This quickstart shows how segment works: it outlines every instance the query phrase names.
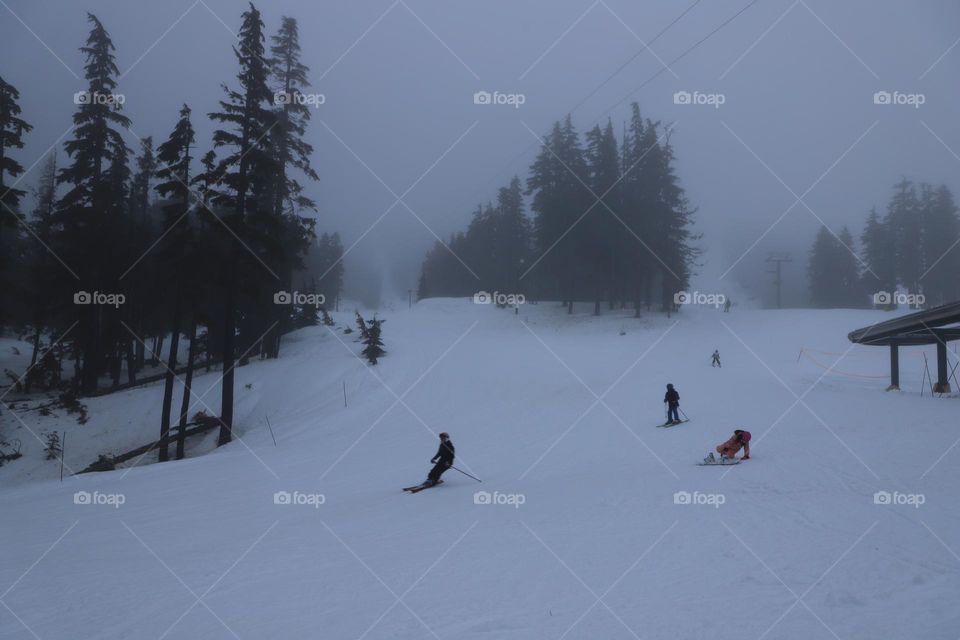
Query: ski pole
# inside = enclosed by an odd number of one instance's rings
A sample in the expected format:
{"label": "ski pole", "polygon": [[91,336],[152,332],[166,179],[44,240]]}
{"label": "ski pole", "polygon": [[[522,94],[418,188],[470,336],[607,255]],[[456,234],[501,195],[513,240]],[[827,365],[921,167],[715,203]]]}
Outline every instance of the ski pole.
{"label": "ski pole", "polygon": [[273,430],[269,420],[269,416],[265,416],[266,422],[270,431],[272,439],[276,448],[277,444]]}
{"label": "ski pole", "polygon": [[456,467],[451,465],[451,468],[477,481],[482,483],[482,480],[479,479],[472,475],[461,470]]}
{"label": "ski pole", "polygon": [[680,412],[683,416],[685,420],[689,420],[689,418],[685,413],[680,407],[677,407]]}

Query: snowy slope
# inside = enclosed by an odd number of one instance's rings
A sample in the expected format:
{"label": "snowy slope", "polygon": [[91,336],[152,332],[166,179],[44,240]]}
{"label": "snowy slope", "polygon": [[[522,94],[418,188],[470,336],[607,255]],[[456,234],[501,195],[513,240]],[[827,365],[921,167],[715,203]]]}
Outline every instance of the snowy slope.
{"label": "snowy slope", "polygon": [[[800,348],[816,349],[815,359],[828,366],[847,351],[836,368],[859,375],[884,375],[887,361],[881,349],[849,348],[846,332],[889,316],[871,311],[766,311],[687,309],[677,317],[567,316],[555,304],[526,305],[519,314],[458,300],[439,300],[388,314],[383,334],[389,354],[373,369],[356,359],[359,345],[322,327],[299,331],[285,346],[286,357],[238,369],[238,430],[241,440],[202,457],[56,481],[18,481],[0,492],[4,525],[0,530],[0,638],[440,638],[474,639],[605,638],[955,638],[960,624],[960,509],[957,499],[957,400],[919,397],[922,357],[903,355],[902,393],[884,393],[885,380],[825,374]],[[449,431],[458,449],[458,466],[484,479],[483,485],[450,470],[444,485],[412,496],[398,490],[424,478],[440,431]],[[136,445],[153,436],[159,387],[101,399],[90,410],[149,421]],[[695,461],[741,426],[754,432],[752,459],[730,469],[695,467]],[[675,383],[691,423],[662,430],[664,383]],[[877,491],[922,496],[922,506],[874,504]],[[211,375],[200,391],[215,410],[219,391]],[[124,504],[74,504],[76,491],[99,492],[95,500]],[[290,492],[308,504],[274,504],[275,492]],[[475,504],[476,491],[486,491],[505,504]],[[711,504],[675,504],[677,491]],[[709,355],[717,347],[724,369],[710,368]],[[278,446],[264,426],[269,414]]]}

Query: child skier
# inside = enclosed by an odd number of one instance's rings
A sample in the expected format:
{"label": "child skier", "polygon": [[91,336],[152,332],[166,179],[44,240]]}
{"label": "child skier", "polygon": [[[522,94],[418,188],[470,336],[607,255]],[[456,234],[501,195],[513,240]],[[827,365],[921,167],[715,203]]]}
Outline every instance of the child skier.
{"label": "child skier", "polygon": [[433,486],[437,484],[442,474],[453,465],[455,457],[455,448],[447,432],[443,432],[439,434],[440,444],[437,452],[430,462],[435,465],[429,473],[425,484],[428,486]]}
{"label": "child skier", "polygon": [[[727,463],[733,461],[736,455],[742,448],[745,452],[740,460],[746,460],[750,458],[750,448],[749,443],[751,439],[751,435],[749,431],[743,430],[735,430],[734,435],[729,439],[716,447],[716,452],[721,455],[720,464]],[[706,463],[715,463],[716,459],[712,451],[705,460]]]}
{"label": "child skier", "polygon": [[712,355],[712,359],[711,366],[716,367],[722,367],[720,362],[720,358],[718,350],[715,350]]}
{"label": "child skier", "polygon": [[680,419],[678,413],[680,396],[671,383],[666,385],[667,390],[664,397],[664,402],[668,405],[667,420],[667,425],[680,424]]}

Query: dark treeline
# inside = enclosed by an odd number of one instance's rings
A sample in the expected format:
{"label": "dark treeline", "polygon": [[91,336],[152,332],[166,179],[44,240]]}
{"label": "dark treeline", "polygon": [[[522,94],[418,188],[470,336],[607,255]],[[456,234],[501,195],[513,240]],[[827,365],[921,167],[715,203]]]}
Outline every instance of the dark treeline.
{"label": "dark treeline", "polygon": [[863,307],[871,305],[893,308],[898,307],[898,288],[910,295],[905,304],[923,301],[921,306],[935,306],[960,299],[960,249],[955,248],[960,241],[960,221],[953,195],[946,186],[934,187],[928,184],[915,185],[906,178],[897,183],[883,217],[872,208],[865,222],[859,254],[852,233],[845,227],[836,236],[823,226],[818,232],[811,251],[808,271],[812,305],[819,307]]}
{"label": "dark treeline", "polygon": [[[452,236],[447,244],[437,242],[423,261],[418,297],[468,296],[480,291],[521,294],[527,297],[565,301],[572,312],[574,302],[591,301],[598,315],[605,301],[610,308],[620,307],[673,309],[675,293],[686,289],[697,253],[690,228],[692,212],[674,171],[672,146],[660,123],[641,118],[639,106],[634,102],[630,119],[619,142],[611,122],[579,136],[569,116],[547,135],[524,186],[517,177],[499,191],[496,204],[478,206],[467,229]],[[531,196],[532,218],[525,213],[524,195]]]}
{"label": "dark treeline", "polygon": [[[72,136],[64,145],[66,160],[59,166],[54,152],[40,165],[33,211],[23,211],[25,189],[16,188],[25,168],[12,158],[31,129],[28,114],[21,115],[18,91],[0,77],[0,310],[0,326],[30,337],[33,343],[31,366],[22,382],[23,388],[58,389],[75,397],[136,380],[148,365],[167,371],[160,435],[166,435],[176,414],[183,428],[189,408],[189,387],[195,365],[221,363],[223,372],[220,444],[230,441],[233,424],[233,370],[253,357],[277,358],[282,336],[297,326],[317,323],[316,305],[276,304],[280,292],[322,293],[329,302],[338,300],[343,279],[342,246],[337,234],[314,235],[314,202],[305,195],[302,180],[318,180],[309,160],[313,150],[304,135],[310,119],[308,68],[301,62],[297,20],[284,16],[275,35],[267,38],[260,12],[252,5],[245,11],[234,51],[239,71],[234,81],[223,84],[224,97],[207,116],[218,125],[205,153],[199,152],[193,124],[197,114],[185,103],[158,145],[153,137],[140,138],[123,110],[114,47],[107,30],[95,16],[87,15],[92,30],[82,49],[87,90],[76,95]],[[186,358],[187,367],[182,405],[173,410],[174,369]],[[182,339],[188,353],[177,353]]]}

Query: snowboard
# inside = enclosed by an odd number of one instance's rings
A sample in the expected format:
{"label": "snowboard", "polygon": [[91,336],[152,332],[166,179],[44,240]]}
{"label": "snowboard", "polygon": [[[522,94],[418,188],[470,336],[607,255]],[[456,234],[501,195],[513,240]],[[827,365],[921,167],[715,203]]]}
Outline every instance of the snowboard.
{"label": "snowboard", "polygon": [[666,423],[658,425],[656,425],[658,429],[659,428],[667,428],[679,425],[684,423],[689,422],[689,419],[685,419],[675,423]]}
{"label": "snowboard", "polygon": [[711,463],[701,462],[697,463],[698,466],[733,466],[738,464],[742,461],[738,459],[732,462],[728,462],[724,463],[719,461]]}
{"label": "snowboard", "polygon": [[425,483],[418,485],[403,488],[403,492],[404,491],[411,493],[416,493],[423,490],[436,486],[444,482],[441,478],[435,485],[430,485]]}

